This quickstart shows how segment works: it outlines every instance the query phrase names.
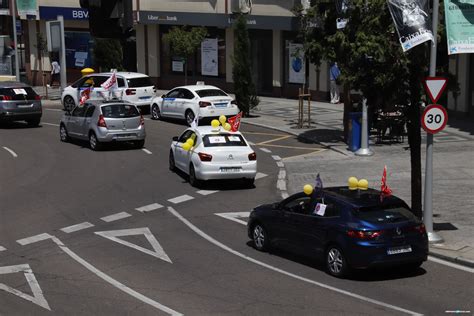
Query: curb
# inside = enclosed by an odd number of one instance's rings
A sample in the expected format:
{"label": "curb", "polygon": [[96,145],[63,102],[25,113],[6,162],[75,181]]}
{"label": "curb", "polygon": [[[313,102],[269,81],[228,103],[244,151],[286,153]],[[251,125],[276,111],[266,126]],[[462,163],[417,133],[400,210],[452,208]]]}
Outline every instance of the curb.
{"label": "curb", "polygon": [[474,262],[467,259],[465,259],[461,257],[453,257],[445,255],[431,251],[428,252],[429,255],[437,258],[440,259],[454,263],[467,267],[472,268],[474,268]]}

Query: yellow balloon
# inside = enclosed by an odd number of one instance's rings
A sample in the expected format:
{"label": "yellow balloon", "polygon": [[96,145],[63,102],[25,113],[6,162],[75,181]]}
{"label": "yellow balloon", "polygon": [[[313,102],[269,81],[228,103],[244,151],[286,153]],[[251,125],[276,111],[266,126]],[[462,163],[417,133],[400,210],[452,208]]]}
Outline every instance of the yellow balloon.
{"label": "yellow balloon", "polygon": [[367,190],[368,188],[368,181],[366,179],[362,179],[358,181],[358,188],[361,190]]}
{"label": "yellow balloon", "polygon": [[215,128],[219,127],[220,124],[218,120],[215,119],[211,121],[211,125],[214,129]]}
{"label": "yellow balloon", "polygon": [[230,131],[231,129],[231,125],[229,123],[225,123],[224,126],[224,128],[226,131]]}
{"label": "yellow balloon", "polygon": [[358,182],[359,182],[357,178],[355,177],[350,177],[348,180],[348,185],[350,190],[356,190],[358,187]]}
{"label": "yellow balloon", "polygon": [[190,150],[192,146],[188,143],[187,142],[183,144],[182,147],[185,151],[189,151]]}
{"label": "yellow balloon", "polygon": [[311,185],[307,184],[305,186],[304,184],[303,190],[305,194],[310,195],[313,193],[313,187]]}
{"label": "yellow balloon", "polygon": [[227,119],[225,115],[221,115],[219,118],[219,122],[224,126],[224,122],[225,123]]}
{"label": "yellow balloon", "polygon": [[194,140],[192,138],[188,138],[190,139],[187,139],[186,143],[190,145],[191,147],[194,146]]}

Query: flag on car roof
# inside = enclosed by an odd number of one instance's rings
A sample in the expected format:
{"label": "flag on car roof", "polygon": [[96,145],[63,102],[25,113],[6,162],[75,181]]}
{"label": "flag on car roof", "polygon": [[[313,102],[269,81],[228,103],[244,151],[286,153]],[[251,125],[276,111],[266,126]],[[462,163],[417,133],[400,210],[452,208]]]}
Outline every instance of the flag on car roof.
{"label": "flag on car roof", "polygon": [[228,119],[228,122],[231,126],[231,131],[234,132],[238,131],[240,127],[240,123],[242,115],[242,112],[241,112],[236,115]]}
{"label": "flag on car roof", "polygon": [[89,99],[90,99],[90,96],[93,89],[93,86],[89,86],[89,87],[81,91],[81,96],[79,104],[80,106],[84,105],[85,102]]}
{"label": "flag on car roof", "polygon": [[382,174],[381,185],[381,202],[383,199],[383,197],[392,195],[392,191],[389,187],[386,182],[387,178],[387,168],[388,167],[384,166],[383,175]]}
{"label": "flag on car roof", "polygon": [[111,89],[113,90],[118,88],[117,78],[116,73],[116,71],[114,70],[111,75],[105,82],[101,84],[101,87],[105,89],[105,90],[109,90]]}

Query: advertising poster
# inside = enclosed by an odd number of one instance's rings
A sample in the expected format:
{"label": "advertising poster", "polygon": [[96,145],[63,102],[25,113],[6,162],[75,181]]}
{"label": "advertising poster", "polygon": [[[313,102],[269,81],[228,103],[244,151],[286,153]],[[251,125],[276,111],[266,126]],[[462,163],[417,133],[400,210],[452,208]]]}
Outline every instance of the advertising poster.
{"label": "advertising poster", "polygon": [[37,15],[37,1],[35,0],[16,0],[17,6],[17,10],[19,15]]}
{"label": "advertising poster", "polygon": [[301,44],[289,43],[289,83],[298,83],[303,84],[305,81],[305,62],[304,58],[303,45]]}
{"label": "advertising poster", "polygon": [[430,13],[428,6],[428,0],[388,0],[387,3],[398,33],[400,43],[404,52],[405,52],[414,47],[429,40],[434,41],[431,19],[429,15]]}
{"label": "advertising poster", "polygon": [[473,53],[474,51],[474,0],[465,0],[461,2],[456,0],[444,0],[448,49],[448,54]]}
{"label": "advertising poster", "polygon": [[202,75],[211,76],[218,76],[218,38],[205,38],[201,44],[201,68]]}

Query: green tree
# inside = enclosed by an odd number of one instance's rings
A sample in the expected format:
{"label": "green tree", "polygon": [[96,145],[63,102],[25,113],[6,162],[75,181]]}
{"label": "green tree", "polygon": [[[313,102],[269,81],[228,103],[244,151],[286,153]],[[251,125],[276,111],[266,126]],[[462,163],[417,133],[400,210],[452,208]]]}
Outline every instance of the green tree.
{"label": "green tree", "polygon": [[173,55],[177,55],[184,58],[184,62],[185,84],[187,84],[187,62],[189,57],[195,54],[195,53],[207,35],[207,30],[203,27],[193,27],[189,29],[185,26],[180,27],[173,27],[170,32],[164,35],[164,40],[170,44]]}
{"label": "green tree", "polygon": [[250,49],[250,41],[246,23],[247,23],[245,16],[242,14],[238,14],[234,24],[235,44],[234,54],[232,57],[233,70],[232,70],[234,85],[234,90],[236,97],[236,101],[244,116],[248,116],[251,109],[258,105],[259,100],[256,94],[256,89],[252,77]]}
{"label": "green tree", "polygon": [[122,61],[122,46],[120,40],[116,39],[102,38],[94,38],[94,50],[93,50],[95,69],[101,71],[110,71],[110,69],[123,70]]}

